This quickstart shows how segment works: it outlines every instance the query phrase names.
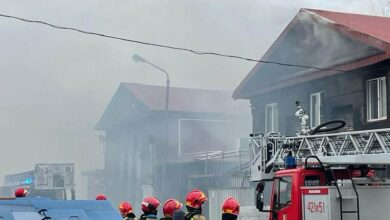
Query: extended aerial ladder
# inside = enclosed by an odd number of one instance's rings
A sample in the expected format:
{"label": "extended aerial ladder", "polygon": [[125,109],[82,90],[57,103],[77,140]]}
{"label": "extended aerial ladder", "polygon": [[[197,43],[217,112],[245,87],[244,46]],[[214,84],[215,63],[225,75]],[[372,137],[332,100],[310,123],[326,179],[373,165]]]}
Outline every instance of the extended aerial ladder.
{"label": "extended aerial ladder", "polygon": [[253,156],[251,164],[251,175],[252,181],[257,181],[264,179],[271,178],[275,170],[284,165],[284,159],[287,153],[291,151],[297,160],[298,164],[309,156],[316,156],[320,159],[322,163],[330,165],[383,165],[390,164],[390,128],[373,130],[356,131],[326,134],[312,135],[307,135],[291,137],[280,136],[280,133],[256,134],[252,135],[250,142],[250,148]]}
{"label": "extended aerial ladder", "polygon": [[[309,117],[297,101],[297,111],[294,115],[301,121],[301,129],[296,136],[286,137],[277,132],[252,134],[250,139],[251,163],[251,181],[258,182],[257,191],[257,203],[259,211],[273,212],[269,219],[293,219],[308,220],[312,219],[331,220],[354,220],[387,219],[387,213],[390,208],[387,203],[390,197],[390,182],[388,176],[383,173],[376,174],[375,170],[382,170],[390,165],[390,128],[382,129],[358,131],[348,131],[336,133],[328,133],[344,126],[345,122],[341,120],[335,120],[324,123],[314,128],[310,128],[307,124]],[[380,209],[371,205],[375,201],[382,205]],[[284,203],[284,194],[287,194],[288,202]]]}

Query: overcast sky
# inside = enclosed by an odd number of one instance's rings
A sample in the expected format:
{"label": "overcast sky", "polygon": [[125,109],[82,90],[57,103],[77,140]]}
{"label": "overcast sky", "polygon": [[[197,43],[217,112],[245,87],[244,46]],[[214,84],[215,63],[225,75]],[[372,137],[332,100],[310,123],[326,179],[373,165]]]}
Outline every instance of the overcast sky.
{"label": "overcast sky", "polygon": [[[66,31],[53,29],[41,25],[0,18],[0,132],[1,148],[0,175],[32,169],[35,163],[50,162],[75,162],[78,171],[101,168],[103,152],[98,140],[99,132],[92,130],[120,82],[131,82],[164,85],[164,75],[146,65],[132,62],[132,54],[138,54],[167,70],[170,74],[172,86],[234,90],[255,63],[211,56],[199,56],[188,53],[144,46]],[[254,58],[259,58],[298,11],[302,7],[370,14],[379,14],[378,5],[374,0],[325,0],[321,1],[311,0],[223,0],[218,1],[206,0],[60,0],[35,1],[31,0],[0,0],[0,13],[18,16],[127,38],[201,50],[231,54]],[[84,195],[83,181],[78,178],[80,196]]]}

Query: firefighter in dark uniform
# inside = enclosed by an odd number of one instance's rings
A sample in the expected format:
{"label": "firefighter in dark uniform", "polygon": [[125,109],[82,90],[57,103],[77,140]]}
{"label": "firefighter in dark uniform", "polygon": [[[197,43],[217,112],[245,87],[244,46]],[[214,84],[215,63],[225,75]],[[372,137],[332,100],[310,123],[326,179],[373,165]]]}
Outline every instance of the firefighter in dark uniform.
{"label": "firefighter in dark uniform", "polygon": [[163,213],[164,217],[159,220],[171,220],[173,219],[173,215],[175,211],[180,211],[183,206],[184,205],[177,200],[175,199],[170,199],[166,201],[163,206]]}
{"label": "firefighter in dark uniform", "polygon": [[98,200],[107,200],[107,199],[106,195],[102,194],[98,194],[95,199]]}
{"label": "firefighter in dark uniform", "polygon": [[133,214],[133,209],[131,204],[127,202],[121,202],[119,206],[119,210],[124,220],[136,220],[136,217],[134,213]]}
{"label": "firefighter in dark uniform", "polygon": [[195,189],[188,193],[186,197],[186,207],[188,212],[186,213],[185,218],[187,220],[205,220],[205,218],[202,214],[202,206],[205,201],[207,201],[207,198],[205,194],[201,191],[197,189]]}
{"label": "firefighter in dark uniform", "polygon": [[140,217],[140,220],[155,220],[157,219],[157,215],[159,204],[160,206],[160,201],[155,197],[146,197],[142,202],[142,209],[143,213]]}
{"label": "firefighter in dark uniform", "polygon": [[232,198],[228,198],[223,202],[222,209],[222,220],[237,220],[239,213],[240,209],[240,205],[236,199]]}
{"label": "firefighter in dark uniform", "polygon": [[21,187],[19,189],[18,187],[15,191],[15,197],[18,198],[22,198],[27,196],[28,192],[27,190]]}
{"label": "firefighter in dark uniform", "polygon": [[174,212],[172,218],[174,220],[185,220],[185,214],[187,214],[183,211],[181,210],[177,210],[175,211]]}

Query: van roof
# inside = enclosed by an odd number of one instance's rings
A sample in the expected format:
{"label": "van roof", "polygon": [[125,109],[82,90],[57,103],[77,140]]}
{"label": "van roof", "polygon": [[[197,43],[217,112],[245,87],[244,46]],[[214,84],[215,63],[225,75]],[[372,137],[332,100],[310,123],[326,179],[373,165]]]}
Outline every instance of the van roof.
{"label": "van roof", "polygon": [[[24,198],[11,198],[0,200],[0,216],[4,219],[14,220],[25,219],[27,218],[33,220],[38,219],[42,219],[42,217],[50,217],[53,219],[70,219],[70,217],[81,220],[121,220],[119,213],[111,204],[109,201],[83,200],[54,200],[46,198],[38,198],[26,197]],[[48,210],[43,214],[39,214],[39,210]]]}

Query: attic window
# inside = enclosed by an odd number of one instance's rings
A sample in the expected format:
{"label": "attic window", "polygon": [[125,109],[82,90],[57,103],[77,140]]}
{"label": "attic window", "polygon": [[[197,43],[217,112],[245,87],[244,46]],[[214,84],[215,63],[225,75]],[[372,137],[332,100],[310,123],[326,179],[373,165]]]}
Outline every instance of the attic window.
{"label": "attic window", "polygon": [[385,77],[381,77],[379,78],[371,79],[367,81],[367,121],[374,121],[387,119],[387,106],[386,85],[386,79]]}

